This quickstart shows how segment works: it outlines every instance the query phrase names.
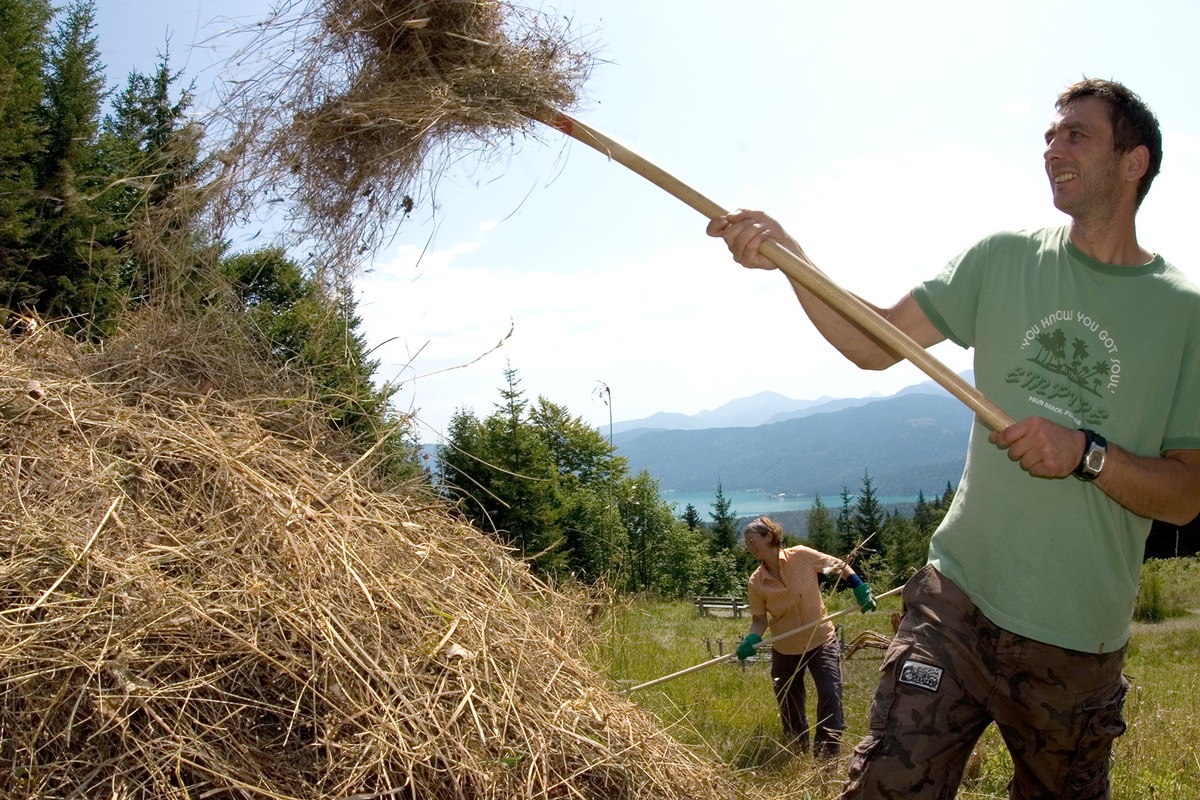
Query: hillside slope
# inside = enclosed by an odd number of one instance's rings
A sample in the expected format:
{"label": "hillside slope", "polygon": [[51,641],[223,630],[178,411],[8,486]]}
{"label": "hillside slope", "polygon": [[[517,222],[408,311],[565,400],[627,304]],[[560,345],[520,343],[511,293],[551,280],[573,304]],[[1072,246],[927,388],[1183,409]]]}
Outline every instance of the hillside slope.
{"label": "hillside slope", "polygon": [[933,394],[904,394],[854,407],[760,426],[695,430],[632,431],[614,436],[614,444],[635,471],[645,468],[660,481],[661,488],[685,492],[710,491],[719,483],[727,490],[760,489],[769,492],[831,496],[839,494],[844,484],[857,490],[866,469],[880,495],[940,494],[948,482],[956,485],[961,475],[973,415],[962,403],[948,396]]}

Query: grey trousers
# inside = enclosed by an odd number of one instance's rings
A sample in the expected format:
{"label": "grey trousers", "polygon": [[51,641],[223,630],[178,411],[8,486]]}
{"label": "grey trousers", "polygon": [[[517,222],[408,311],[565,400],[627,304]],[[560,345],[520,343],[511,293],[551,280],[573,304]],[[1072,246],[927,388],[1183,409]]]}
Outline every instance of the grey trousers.
{"label": "grey trousers", "polygon": [[805,706],[806,700],[804,673],[809,672],[815,685],[817,704],[814,744],[814,755],[819,758],[829,758],[838,755],[842,733],[845,729],[842,700],[841,646],[836,640],[799,655],[785,654],[772,650],[772,678],[775,695],[779,705],[785,735],[806,752],[811,734]]}

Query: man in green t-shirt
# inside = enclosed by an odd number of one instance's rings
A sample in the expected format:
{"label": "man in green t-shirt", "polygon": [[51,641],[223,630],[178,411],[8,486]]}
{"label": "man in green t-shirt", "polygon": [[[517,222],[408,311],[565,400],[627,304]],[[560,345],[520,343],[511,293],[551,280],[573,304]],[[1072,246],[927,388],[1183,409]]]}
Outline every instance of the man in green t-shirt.
{"label": "man in green t-shirt", "polygon": [[[870,731],[853,754],[842,798],[951,797],[976,741],[990,723],[998,724],[1014,760],[1010,798],[1105,798],[1109,791],[1109,758],[1113,740],[1125,730],[1120,711],[1128,685],[1121,672],[1145,543],[1153,518],[1184,525],[1200,514],[1200,288],[1137,240],[1135,214],[1160,168],[1162,151],[1159,122],[1138,96],[1116,82],[1086,79],[1061,92],[1046,137],[1044,163],[1056,207],[1071,218],[1064,229],[999,233],[978,242],[889,308],[870,306],[924,348],[946,339],[973,350],[977,388],[1018,423],[991,433],[977,419],[971,433],[964,473],[950,509],[931,540],[929,562],[904,588],[906,615],[888,653],[871,712]],[[794,281],[793,289],[816,328],[847,358],[864,369],[884,369],[900,359]],[[805,259],[801,246],[764,212],[743,210],[711,221],[707,233],[724,239],[736,261],[748,268],[774,268],[758,248],[770,237]]]}

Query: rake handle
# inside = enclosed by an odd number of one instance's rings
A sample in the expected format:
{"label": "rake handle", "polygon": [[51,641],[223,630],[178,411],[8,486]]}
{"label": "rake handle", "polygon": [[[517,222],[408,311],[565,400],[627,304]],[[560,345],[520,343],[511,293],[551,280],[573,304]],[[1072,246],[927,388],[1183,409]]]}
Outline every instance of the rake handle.
{"label": "rake handle", "polygon": [[[733,659],[736,655],[736,650],[679,671],[624,690],[625,694],[657,685],[707,668]],[[756,650],[793,635],[806,631],[851,612],[859,610],[857,606],[850,606],[799,627],[769,638],[755,645]],[[900,586],[876,596],[877,600],[894,595],[902,591],[904,587]]]}
{"label": "rake handle", "polygon": [[[971,409],[992,430],[1001,431],[1015,421],[973,386],[961,378],[908,336],[878,314],[861,300],[832,281],[809,262],[793,253],[774,240],[768,240],[760,251],[792,280],[809,290],[842,316],[912,363]],[[563,113],[548,108],[529,115],[534,119],[589,146],[647,179],[711,220],[726,215],[726,211],[709,199],[627,148],[587,125]]]}

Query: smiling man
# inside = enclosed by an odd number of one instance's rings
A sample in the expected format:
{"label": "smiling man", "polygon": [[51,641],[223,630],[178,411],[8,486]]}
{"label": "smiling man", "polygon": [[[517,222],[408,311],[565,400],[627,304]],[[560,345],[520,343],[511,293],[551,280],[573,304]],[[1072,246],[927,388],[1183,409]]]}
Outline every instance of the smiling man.
{"label": "smiling man", "polygon": [[[953,503],[930,543],[929,562],[904,587],[905,617],[885,660],[867,733],[853,754],[843,798],[948,798],[954,795],[972,748],[989,723],[998,725],[1013,758],[1010,798],[1107,798],[1111,744],[1125,729],[1121,711],[1128,684],[1121,673],[1147,534],[1154,518],[1185,525],[1200,513],[1200,290],[1169,262],[1139,245],[1134,218],[1162,162],[1159,122],[1138,96],[1117,82],[1087,79],[1062,91],[1045,137],[1044,163],[1055,206],[1071,218],[1066,228],[996,233],[978,242],[890,307],[874,309],[925,348],[946,339],[973,350],[977,388],[1018,422],[991,433],[978,420],[972,430],[964,473]],[[799,285],[792,288],[817,329],[852,362],[865,369],[884,369],[900,359]],[[748,268],[774,268],[758,249],[769,236],[801,256],[800,245],[764,212],[744,210],[711,221],[707,233],[723,238],[737,262]]]}

